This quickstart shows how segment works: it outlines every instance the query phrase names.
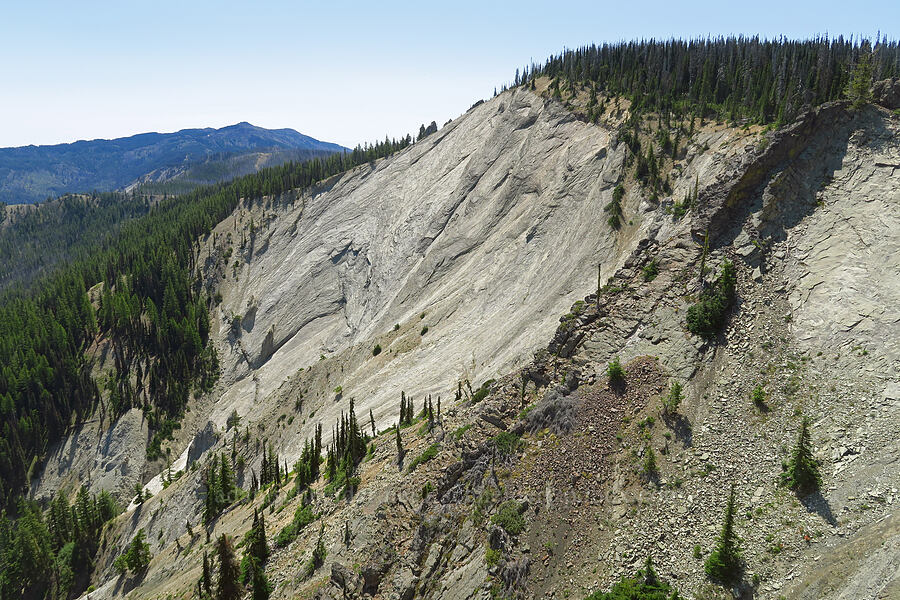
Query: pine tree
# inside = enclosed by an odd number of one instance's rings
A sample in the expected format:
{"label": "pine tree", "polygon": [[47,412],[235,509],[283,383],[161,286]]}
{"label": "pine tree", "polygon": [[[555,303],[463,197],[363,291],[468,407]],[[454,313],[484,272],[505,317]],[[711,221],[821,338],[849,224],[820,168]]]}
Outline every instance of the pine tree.
{"label": "pine tree", "polygon": [[204,550],[202,574],[201,582],[203,590],[206,596],[210,596],[212,592],[212,581],[211,570],[208,553]]}
{"label": "pine tree", "polygon": [[783,482],[798,493],[805,495],[816,491],[820,488],[822,481],[817,462],[812,454],[811,440],[809,430],[809,419],[805,416],[802,421],[796,445],[793,450],[791,459],[783,476]]}
{"label": "pine tree", "polygon": [[851,78],[846,91],[846,95],[851,102],[852,108],[859,109],[872,100],[872,94],[871,90],[873,78],[873,69],[870,53],[864,53],[860,57],[853,70]]}
{"label": "pine tree", "polygon": [[265,575],[265,571],[261,563],[254,559],[251,559],[250,564],[251,574],[252,600],[267,600],[271,592],[271,588]]}
{"label": "pine tree", "polygon": [[242,593],[241,587],[239,581],[239,568],[236,560],[233,546],[231,542],[224,533],[223,533],[216,543],[216,552],[218,564],[218,576],[215,596],[215,600],[240,600]]}
{"label": "pine tree", "polygon": [[312,562],[313,570],[318,569],[324,563],[327,553],[324,543],[324,523],[320,525],[320,530],[317,542],[312,555]]}
{"label": "pine tree", "polygon": [[251,530],[250,543],[248,550],[251,556],[260,564],[264,564],[268,558],[269,554],[269,550],[266,537],[264,514],[260,513],[254,508],[254,518]]}
{"label": "pine tree", "polygon": [[724,522],[715,548],[705,562],[705,570],[707,575],[716,580],[726,583],[730,583],[736,581],[740,573],[741,561],[739,546],[740,539],[734,531],[734,520],[736,512],[735,487],[732,483],[729,499],[726,508]]}

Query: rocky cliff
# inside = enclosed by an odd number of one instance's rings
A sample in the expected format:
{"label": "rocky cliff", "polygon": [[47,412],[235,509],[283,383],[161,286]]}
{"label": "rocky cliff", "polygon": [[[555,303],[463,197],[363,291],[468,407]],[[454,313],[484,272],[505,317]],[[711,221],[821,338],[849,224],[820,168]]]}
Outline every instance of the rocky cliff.
{"label": "rocky cliff", "polygon": [[[164,489],[158,477],[148,484],[155,497],[125,513],[107,533],[94,598],[188,596],[196,586],[203,549],[221,532],[241,537],[263,502],[270,537],[287,525],[303,500],[290,486],[236,504],[203,530],[201,469],[185,468],[192,436],[203,429],[195,446],[244,455],[248,470],[259,469],[259,439],[292,465],[318,422],[328,431],[353,400],[357,416],[383,430],[397,422],[401,390],[421,409],[426,394],[443,400],[441,416],[401,430],[400,464],[393,430],[379,435],[359,470],[359,490],[350,496],[318,482],[312,502],[324,531],[325,565],[304,576],[320,524],[309,525],[295,541],[275,551],[266,568],[276,598],[397,598],[582,597],[637,569],[651,554],[659,572],[688,596],[711,597],[728,592],[707,582],[702,563],[714,544],[730,485],[736,486],[744,561],[742,582],[729,591],[746,598],[886,598],[897,594],[897,425],[900,414],[898,287],[900,233],[898,116],[874,105],[855,112],[842,104],[826,105],[776,133],[705,122],[666,168],[672,194],[654,202],[632,176],[628,153],[617,132],[628,111],[611,109],[598,126],[580,122],[560,104],[520,88],[485,102],[400,154],[333,178],[307,193],[248,200],[199,245],[199,272],[216,299],[214,337],[224,373],[214,394],[197,399],[171,452],[184,475]],[[719,337],[708,341],[686,331],[685,312],[727,258],[737,266],[737,300]],[[802,416],[811,418],[813,443],[825,477],[822,492],[800,498],[778,483]],[[156,558],[138,579],[115,577],[110,562],[139,527],[145,530]],[[675,415],[660,415],[660,399],[674,379],[685,384],[685,400]],[[622,228],[607,224],[614,187],[625,184]],[[625,384],[610,386],[604,370],[618,356],[626,368]],[[652,451],[659,467],[651,478],[642,467]],[[697,196],[681,219],[675,200]],[[756,385],[767,393],[762,405],[749,399]]]}

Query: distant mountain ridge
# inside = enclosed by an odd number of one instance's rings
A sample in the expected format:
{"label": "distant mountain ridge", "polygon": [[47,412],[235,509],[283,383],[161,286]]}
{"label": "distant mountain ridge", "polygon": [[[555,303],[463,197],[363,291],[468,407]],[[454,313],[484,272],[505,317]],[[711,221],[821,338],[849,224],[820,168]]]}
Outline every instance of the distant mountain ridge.
{"label": "distant mountain ridge", "polygon": [[[185,129],[172,133],[144,133],[122,138],[86,140],[65,144],[0,148],[0,202],[11,204],[36,202],[70,192],[109,191],[124,188],[140,181],[160,182],[181,176],[186,186],[217,181],[290,160],[303,160],[345,150],[340,145],[320,141],[291,129],[266,129],[243,122],[220,128]],[[240,165],[238,173],[231,173],[231,166]]]}

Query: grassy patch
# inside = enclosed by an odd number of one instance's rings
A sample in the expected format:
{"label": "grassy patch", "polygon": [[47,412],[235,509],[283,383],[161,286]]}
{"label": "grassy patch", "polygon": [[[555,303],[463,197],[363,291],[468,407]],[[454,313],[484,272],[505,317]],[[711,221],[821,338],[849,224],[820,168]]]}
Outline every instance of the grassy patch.
{"label": "grassy patch", "polygon": [[438,453],[439,449],[439,445],[436,443],[431,445],[420,455],[412,461],[408,468],[408,472],[412,472],[421,464],[423,464],[433,459]]}

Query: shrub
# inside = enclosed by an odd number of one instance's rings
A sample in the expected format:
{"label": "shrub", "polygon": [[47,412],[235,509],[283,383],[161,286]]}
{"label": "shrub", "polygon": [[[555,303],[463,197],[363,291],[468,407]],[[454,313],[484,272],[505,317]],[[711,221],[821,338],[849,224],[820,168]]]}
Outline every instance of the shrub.
{"label": "shrub", "polygon": [[426,324],[422,329],[420,333],[421,336],[423,336],[427,334],[429,330],[428,326]]}
{"label": "shrub", "polygon": [[497,565],[501,557],[501,554],[499,550],[493,549],[488,547],[485,552],[485,558],[486,562],[489,567],[493,567]]}
{"label": "shrub", "polygon": [[659,272],[658,264],[655,258],[642,268],[643,274],[643,278],[645,282],[650,282],[654,280],[657,276]]}
{"label": "shrub", "polygon": [[607,371],[607,375],[610,383],[623,383],[625,379],[625,372],[618,357],[616,357],[608,363]]}
{"label": "shrub", "polygon": [[374,347],[372,352],[373,356],[376,356],[380,354],[382,350],[381,346],[377,343]]}
{"label": "shrub", "polygon": [[752,391],[750,396],[752,401],[758,408],[762,409],[766,409],[766,393],[761,385],[757,385]]}
{"label": "shrub", "polygon": [[520,443],[520,437],[512,432],[504,431],[494,437],[493,441],[498,451],[502,454],[506,455],[513,454],[517,449]]}
{"label": "shrub", "polygon": [[281,548],[285,547],[295,540],[299,534],[304,528],[315,520],[315,516],[310,506],[306,505],[297,508],[292,521],[280,531],[275,540],[275,546]]}
{"label": "shrub", "polygon": [[494,379],[489,379],[482,384],[479,389],[475,391],[472,397],[472,404],[477,403],[481,401],[486,398],[490,391],[490,386],[494,383]]}
{"label": "shrub", "polygon": [[439,450],[439,445],[436,443],[431,445],[420,455],[414,459],[408,468],[408,472],[412,472],[421,464],[423,464],[433,459],[437,454]]}
{"label": "shrub", "polygon": [[724,324],[726,312],[731,306],[735,297],[736,276],[733,263],[726,260],[723,265],[721,273],[712,286],[703,291],[698,302],[689,307],[687,317],[687,325],[690,332],[708,339],[714,338]]}
{"label": "shrub", "polygon": [[644,569],[638,570],[634,577],[624,577],[614,584],[609,592],[597,591],[586,597],[585,600],[675,600],[679,598],[678,592],[667,583],[661,580],[653,569],[652,560],[648,556]]}
{"label": "shrub", "polygon": [[525,528],[525,520],[521,513],[523,509],[522,505],[514,500],[508,500],[500,505],[496,514],[491,517],[491,523],[498,525],[511,535],[517,535],[523,532]]}

